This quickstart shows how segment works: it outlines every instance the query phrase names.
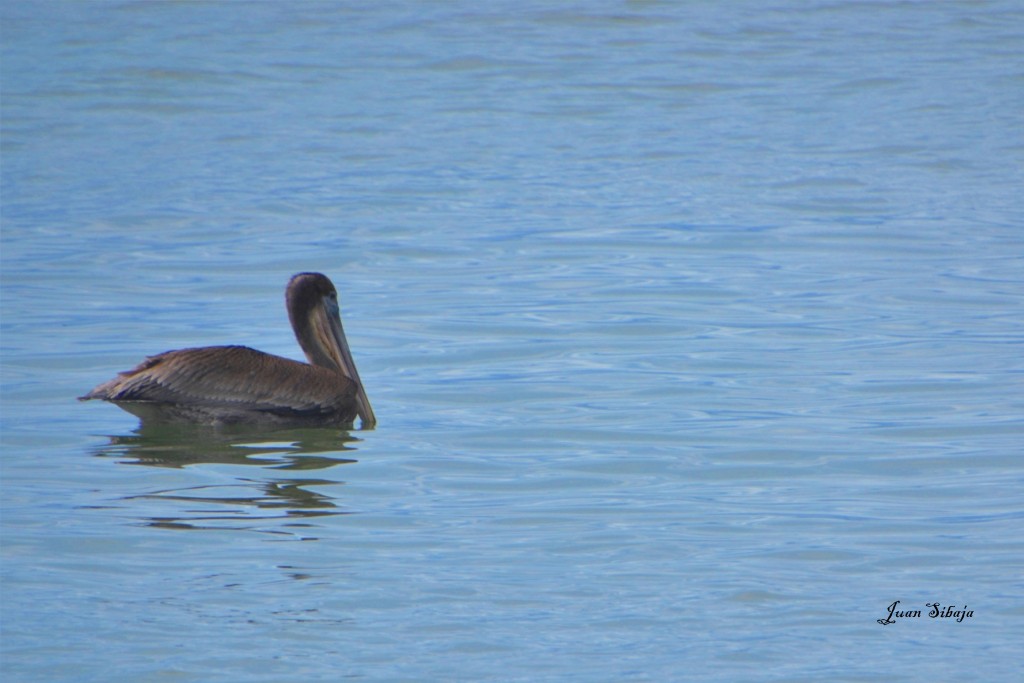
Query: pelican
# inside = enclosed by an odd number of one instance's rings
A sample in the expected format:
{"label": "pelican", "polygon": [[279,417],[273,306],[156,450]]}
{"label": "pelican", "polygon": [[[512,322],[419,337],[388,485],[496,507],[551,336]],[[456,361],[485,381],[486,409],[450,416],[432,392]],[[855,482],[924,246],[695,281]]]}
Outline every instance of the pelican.
{"label": "pelican", "polygon": [[214,424],[261,424],[291,426],[323,426],[351,424],[358,415],[363,429],[372,429],[377,421],[352,358],[342,326],[336,290],[330,279],[321,273],[294,274],[286,288],[286,302],[290,323],[309,364],[258,351],[244,346],[218,346],[175,350],[148,357],[139,365],[92,389],[79,400],[99,399],[109,401],[144,420]]}

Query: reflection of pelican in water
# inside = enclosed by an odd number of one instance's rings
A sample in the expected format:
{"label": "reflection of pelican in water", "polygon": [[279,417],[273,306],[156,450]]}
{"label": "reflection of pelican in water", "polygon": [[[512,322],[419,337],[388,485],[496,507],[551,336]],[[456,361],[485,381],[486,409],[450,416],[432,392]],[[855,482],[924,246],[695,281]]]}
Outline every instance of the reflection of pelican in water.
{"label": "reflection of pelican in water", "polygon": [[303,363],[240,346],[205,347],[171,351],[147,358],[139,365],[98,386],[80,399],[105,399],[146,420],[216,424],[262,424],[300,426],[349,425],[358,414],[363,429],[374,427],[376,419],[350,353],[341,322],[335,287],[327,277],[318,273],[300,273],[292,277],[286,289],[286,302],[291,325],[309,363]]}
{"label": "reflection of pelican in water", "polygon": [[251,467],[279,471],[309,471],[330,469],[339,465],[356,463],[354,445],[360,441],[347,432],[324,428],[298,428],[278,430],[254,431],[249,427],[202,426],[143,422],[131,435],[110,435],[108,443],[92,449],[94,456],[115,459],[122,464],[169,468],[181,468],[212,464]]}
{"label": "reflection of pelican in water", "polygon": [[[140,478],[141,490],[119,498],[147,525],[172,529],[231,529],[300,536],[307,541],[315,518],[353,513],[333,492],[344,483],[338,466],[356,464],[354,446],[360,439],[336,428],[311,428],[254,430],[250,427],[206,426],[142,422],[133,434],[111,436],[109,443],[92,448],[94,456],[113,459],[124,465],[179,469],[181,474],[173,477],[174,487],[153,489],[153,481],[164,481],[164,476]],[[218,474],[214,482],[209,481],[207,465],[216,465]]]}

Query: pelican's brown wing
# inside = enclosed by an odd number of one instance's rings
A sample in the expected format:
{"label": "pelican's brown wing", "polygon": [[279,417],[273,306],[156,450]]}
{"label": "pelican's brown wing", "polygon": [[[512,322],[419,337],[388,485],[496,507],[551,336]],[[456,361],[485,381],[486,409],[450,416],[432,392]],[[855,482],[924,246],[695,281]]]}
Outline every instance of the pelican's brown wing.
{"label": "pelican's brown wing", "polygon": [[247,415],[265,414],[270,416],[349,421],[355,416],[356,384],[339,373],[323,368],[268,354],[244,346],[225,346],[177,350],[150,357],[136,367],[97,387],[81,398],[106,400],[118,403],[138,403],[150,406],[176,406],[193,414],[207,414],[214,419],[221,417],[231,421],[245,420]]}

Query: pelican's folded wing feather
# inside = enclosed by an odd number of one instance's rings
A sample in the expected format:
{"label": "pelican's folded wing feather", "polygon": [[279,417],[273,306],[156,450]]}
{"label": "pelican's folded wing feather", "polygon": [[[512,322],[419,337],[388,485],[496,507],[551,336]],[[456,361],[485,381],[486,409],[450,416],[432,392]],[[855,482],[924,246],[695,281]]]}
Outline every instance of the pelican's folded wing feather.
{"label": "pelican's folded wing feather", "polygon": [[268,354],[243,346],[220,346],[172,351],[149,357],[136,367],[96,387],[81,399],[100,399],[117,402],[142,402],[279,413],[324,413],[335,412],[351,403],[356,392],[356,384],[344,376],[328,369]]}

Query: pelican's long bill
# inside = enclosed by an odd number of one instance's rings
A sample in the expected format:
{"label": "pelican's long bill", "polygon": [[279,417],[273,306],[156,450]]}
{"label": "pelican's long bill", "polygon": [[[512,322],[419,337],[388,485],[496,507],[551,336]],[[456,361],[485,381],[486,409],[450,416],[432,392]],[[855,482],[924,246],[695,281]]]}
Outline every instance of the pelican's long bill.
{"label": "pelican's long bill", "polygon": [[321,347],[327,351],[339,371],[354,382],[356,386],[357,411],[363,428],[372,428],[376,423],[376,419],[352,356],[342,324],[336,295],[323,296],[322,305],[313,309],[311,323]]}

